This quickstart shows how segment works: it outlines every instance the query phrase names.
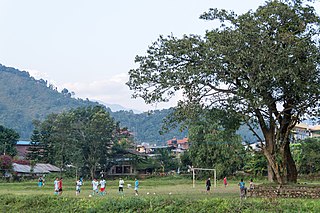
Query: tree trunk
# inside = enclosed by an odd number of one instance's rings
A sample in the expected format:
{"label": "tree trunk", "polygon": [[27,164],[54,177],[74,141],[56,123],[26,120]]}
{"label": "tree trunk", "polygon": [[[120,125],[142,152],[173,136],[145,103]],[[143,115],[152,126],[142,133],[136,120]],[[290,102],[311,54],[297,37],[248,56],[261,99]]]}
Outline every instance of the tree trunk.
{"label": "tree trunk", "polygon": [[91,177],[92,181],[94,178],[94,174],[95,172],[93,167],[90,168]]}
{"label": "tree trunk", "polygon": [[272,168],[268,163],[267,169],[268,173],[268,181],[271,182],[275,182],[276,178]]}
{"label": "tree trunk", "polygon": [[[272,159],[272,155],[273,157],[275,151],[274,147],[273,138],[271,134],[269,134],[266,138],[266,145],[265,149],[266,147],[268,154]],[[277,178],[273,169],[270,163],[269,162],[268,157],[266,156],[266,152],[265,155],[267,158],[268,162],[267,170],[268,172],[268,181],[271,182],[276,182],[277,180]]]}
{"label": "tree trunk", "polygon": [[281,165],[277,164],[276,159],[275,160],[274,155],[271,155],[269,151],[266,149],[264,149],[264,154],[267,159],[268,163],[268,164],[272,170],[275,177],[276,182],[280,184],[284,184],[285,183],[285,179],[283,177],[281,173],[282,170]]}
{"label": "tree trunk", "polygon": [[290,149],[289,143],[286,143],[285,147],[284,148],[284,157],[286,158],[285,162],[286,160],[287,177],[286,177],[288,182],[295,183],[297,182],[297,175],[298,175],[295,163],[291,154]]}
{"label": "tree trunk", "polygon": [[277,162],[274,156],[265,148],[264,153],[268,161],[268,180],[272,182],[276,182],[280,184],[286,184],[287,182],[296,183],[297,181],[297,171],[295,163],[291,154],[290,149],[289,142],[287,142],[283,147],[278,150],[275,150],[276,155],[278,151],[279,156],[281,156],[281,162]]}

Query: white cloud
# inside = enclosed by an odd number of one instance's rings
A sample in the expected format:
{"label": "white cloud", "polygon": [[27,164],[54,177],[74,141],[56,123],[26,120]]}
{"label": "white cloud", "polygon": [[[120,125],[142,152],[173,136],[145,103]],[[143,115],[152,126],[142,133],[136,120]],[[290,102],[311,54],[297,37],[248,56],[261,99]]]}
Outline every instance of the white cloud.
{"label": "white cloud", "polygon": [[31,76],[38,80],[40,79],[47,80],[48,84],[51,84],[58,87],[60,90],[60,88],[54,80],[50,79],[49,75],[45,72],[43,72],[33,69],[20,69],[26,71],[31,75],[29,76]]}
{"label": "white cloud", "polygon": [[149,105],[145,104],[142,98],[132,99],[131,96],[133,92],[129,90],[129,87],[125,84],[129,79],[128,73],[122,73],[110,76],[89,82],[85,80],[76,82],[58,83],[51,78],[47,73],[36,70],[30,69],[22,69],[28,72],[36,79],[40,79],[41,78],[48,81],[49,84],[52,84],[58,88],[60,92],[63,88],[67,88],[70,92],[74,92],[76,98],[78,98],[101,101],[110,104],[117,104],[121,105],[126,108],[134,109],[140,111],[144,111],[168,108],[176,105],[177,99],[183,97],[178,92],[177,96],[173,100],[168,103],[160,103]]}
{"label": "white cloud", "polygon": [[168,103],[161,103],[149,105],[145,104],[141,98],[137,99],[132,99],[131,96],[133,92],[129,90],[129,87],[125,84],[128,80],[128,75],[125,73],[121,73],[107,78],[86,83],[87,82],[71,82],[63,84],[62,87],[74,92],[76,97],[83,98],[83,99],[87,98],[91,100],[99,100],[109,104],[119,104],[127,108],[135,109],[141,111],[153,110],[158,109],[168,108],[174,106],[178,97],[182,97],[177,94],[177,98],[170,102]]}
{"label": "white cloud", "polygon": [[45,79],[46,79],[48,78],[48,74],[47,73],[32,69],[21,69],[27,71],[28,73],[36,79],[42,79],[40,78]]}

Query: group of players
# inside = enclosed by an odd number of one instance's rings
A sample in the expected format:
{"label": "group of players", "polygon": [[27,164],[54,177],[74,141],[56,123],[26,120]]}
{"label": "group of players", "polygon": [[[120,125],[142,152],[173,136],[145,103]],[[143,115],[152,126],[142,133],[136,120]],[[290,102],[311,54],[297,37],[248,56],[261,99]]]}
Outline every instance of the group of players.
{"label": "group of players", "polygon": [[[98,194],[103,196],[104,195],[106,194],[106,181],[103,177],[99,182],[96,178],[94,178],[91,183],[92,187],[92,195],[90,195],[90,197]],[[83,184],[83,180],[84,179],[80,178],[76,181],[76,195],[79,195],[81,191],[81,187]],[[124,189],[124,181],[121,177],[119,180],[119,194],[122,195],[124,194],[123,187]],[[135,195],[138,195],[139,182],[137,178],[135,180],[134,192],[135,190]],[[128,188],[130,185],[129,183]],[[99,188],[100,185],[100,190]],[[58,190],[59,192],[59,187]],[[62,186],[60,187],[62,188]],[[62,191],[62,189],[60,190]]]}

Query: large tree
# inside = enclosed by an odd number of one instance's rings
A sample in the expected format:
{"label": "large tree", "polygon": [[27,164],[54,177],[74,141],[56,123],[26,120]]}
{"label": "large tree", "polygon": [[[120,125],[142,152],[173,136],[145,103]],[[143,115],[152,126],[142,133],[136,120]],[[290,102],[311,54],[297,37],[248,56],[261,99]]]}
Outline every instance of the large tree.
{"label": "large tree", "polygon": [[134,92],[134,97],[141,97],[148,103],[166,101],[179,90],[183,91],[184,99],[178,103],[178,109],[183,110],[189,110],[190,106],[199,105],[203,108],[228,110],[232,110],[241,115],[243,120],[254,129],[253,125],[257,124],[262,129],[263,137],[258,136],[264,154],[268,161],[268,168],[269,180],[274,180],[280,183],[295,182],[297,178],[297,170],[290,152],[290,132],[297,122],[306,115],[313,115],[318,112],[320,91],[320,61],[319,28],[320,20],[313,7],[304,1],[298,0],[269,0],[255,11],[251,11],[239,16],[232,12],[228,12],[224,10],[212,9],[202,15],[201,19],[212,20],[218,20],[222,23],[219,28],[208,31],[204,37],[195,35],[185,36],[180,39],[173,36],[161,37],[149,47],[146,56],[137,56],[135,62],[140,64],[138,68],[130,70],[129,86]]}
{"label": "large tree", "polygon": [[70,164],[83,171],[89,171],[92,178],[94,177],[98,168],[104,169],[113,144],[118,142],[119,134],[119,126],[106,110],[101,106],[96,106],[92,107],[87,107],[79,108],[58,114],[51,114],[42,122],[35,122],[35,129],[32,138],[35,141],[29,154],[29,159],[56,164],[63,168],[67,165]]}

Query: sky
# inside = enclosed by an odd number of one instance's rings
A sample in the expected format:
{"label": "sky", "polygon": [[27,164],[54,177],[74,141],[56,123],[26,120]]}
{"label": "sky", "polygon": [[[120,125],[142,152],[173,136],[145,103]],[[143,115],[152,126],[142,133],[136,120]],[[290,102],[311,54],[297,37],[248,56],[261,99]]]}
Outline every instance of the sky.
{"label": "sky", "polygon": [[212,21],[199,20],[199,16],[210,8],[215,8],[232,10],[240,14],[264,4],[265,0],[150,0],[68,0],[0,0],[0,63],[4,65],[27,71],[36,79],[43,78],[56,86],[60,92],[64,88],[74,92],[78,98],[97,100],[111,104],[119,104],[127,108],[143,111],[167,108],[175,105],[179,98],[179,94],[169,103],[146,105],[142,99],[131,99],[132,92],[125,84],[129,78],[128,74],[129,70],[138,67],[134,62],[135,55],[145,55],[148,47],[161,35],[173,35],[177,37],[192,34],[204,35],[205,31],[217,27]]}

